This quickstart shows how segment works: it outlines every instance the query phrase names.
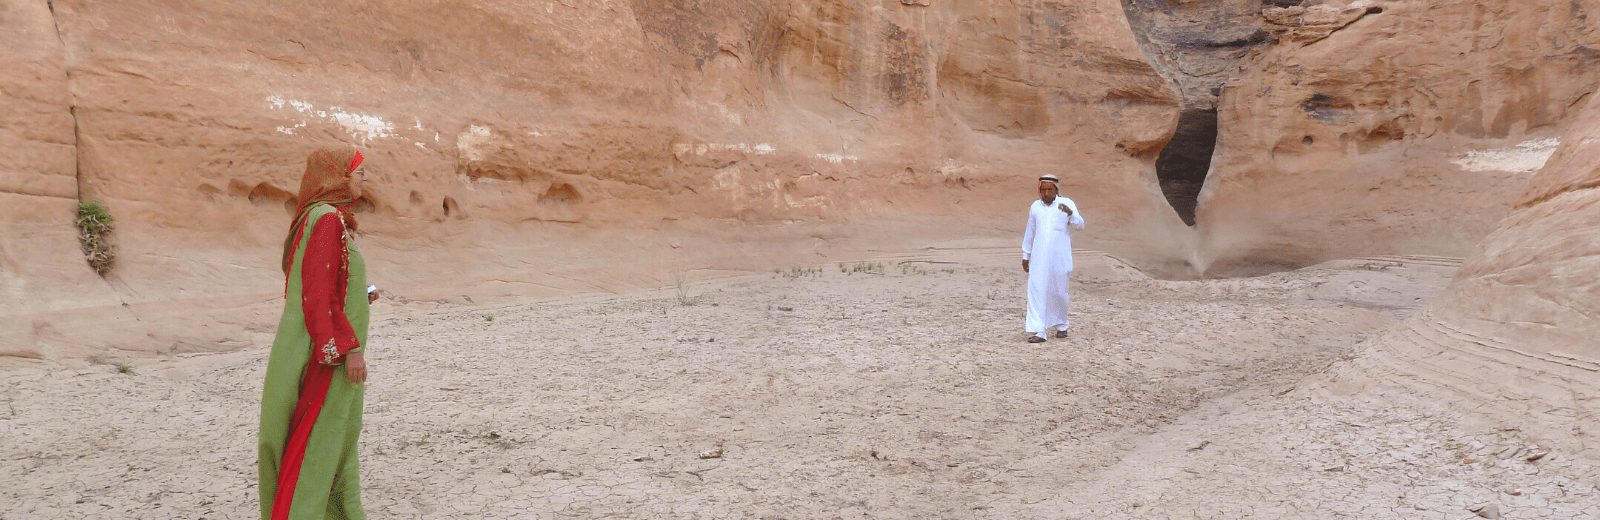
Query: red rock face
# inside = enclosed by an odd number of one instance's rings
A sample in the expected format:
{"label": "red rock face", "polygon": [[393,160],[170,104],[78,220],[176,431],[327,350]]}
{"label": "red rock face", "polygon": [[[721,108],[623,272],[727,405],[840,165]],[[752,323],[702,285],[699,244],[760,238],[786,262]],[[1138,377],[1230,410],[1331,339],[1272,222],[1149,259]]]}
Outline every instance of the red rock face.
{"label": "red rock face", "polygon": [[[6,220],[7,283],[7,323],[58,320],[61,311],[127,303],[134,317],[182,302],[227,309],[279,289],[276,257],[305,153],[325,143],[361,145],[375,177],[367,186],[370,211],[359,216],[377,282],[413,295],[536,294],[657,286],[674,271],[692,268],[751,269],[851,258],[977,236],[1013,242],[1024,210],[1040,173],[1062,174],[1067,194],[1096,202],[1095,223],[1107,232],[1083,241],[1157,267],[1182,256],[1178,241],[1157,239],[1175,226],[1150,178],[1149,165],[1171,132],[1177,99],[1140,52],[1117,2],[888,2],[834,1],[668,2],[661,1],[321,3],[212,2],[178,9],[157,2],[6,1],[7,42],[27,51],[0,58],[29,77],[8,76],[0,99],[8,108],[6,148],[32,152],[8,156],[0,189],[18,216]],[[70,225],[72,203],[103,200],[118,219],[118,263],[107,284],[86,271]],[[185,332],[163,336],[152,343],[181,344]],[[17,343],[38,352],[36,334]]]}
{"label": "red rock face", "polygon": [[1245,274],[1358,255],[1408,253],[1461,256],[1498,222],[1559,139],[1566,124],[1596,88],[1600,42],[1597,2],[1476,2],[1439,0],[1407,2],[1337,2],[1265,9],[1266,29],[1280,39],[1242,62],[1221,93],[1218,148],[1199,203],[1199,265],[1210,275]]}
{"label": "red rock face", "polygon": [[78,245],[73,221],[78,187],[74,119],[62,44],[50,11],[45,3],[7,0],[0,3],[0,44],[7,49],[0,57],[0,113],[0,181],[0,294],[0,355],[40,356],[34,347],[35,321],[14,317],[78,307],[115,305],[116,301],[87,266]]}
{"label": "red rock face", "polygon": [[1598,455],[1593,419],[1600,410],[1600,341],[1600,237],[1600,149],[1600,99],[1589,99],[1581,116],[1561,136],[1561,146],[1517,199],[1512,210],[1475,249],[1453,281],[1432,307],[1381,337],[1362,366],[1377,369],[1365,376],[1344,376],[1358,381],[1375,373],[1385,380],[1420,383],[1421,391],[1444,390],[1477,398],[1525,429],[1543,431],[1564,450],[1590,457]]}
{"label": "red rock face", "polygon": [[[1406,253],[1461,255],[1501,218],[1595,85],[1596,2],[1471,2],[1446,0],[1298,5],[1291,2],[888,0],[341,2],[208,2],[178,7],[156,2],[0,0],[7,75],[0,79],[0,207],[1,327],[22,355],[127,341],[140,348],[241,340],[231,332],[276,318],[237,316],[279,289],[278,251],[289,216],[284,212],[308,151],[334,141],[357,144],[370,159],[369,210],[360,217],[376,282],[417,297],[522,296],[658,286],[685,269],[751,270],[856,258],[957,240],[1012,245],[1039,174],[1055,173],[1091,219],[1079,246],[1107,250],[1164,277],[1246,274],[1356,255]],[[117,219],[118,268],[103,281],[84,264],[70,221],[77,200],[103,200]],[[1210,173],[1159,183],[1154,166],[1174,135],[1181,110],[1217,110],[1215,156],[1205,165],[1204,132],[1188,132],[1174,159]],[[1187,227],[1162,191],[1177,188],[1196,206],[1197,226]],[[75,328],[101,326],[94,338],[51,343],[35,330]],[[150,312],[219,325],[142,330],[163,321]]]}

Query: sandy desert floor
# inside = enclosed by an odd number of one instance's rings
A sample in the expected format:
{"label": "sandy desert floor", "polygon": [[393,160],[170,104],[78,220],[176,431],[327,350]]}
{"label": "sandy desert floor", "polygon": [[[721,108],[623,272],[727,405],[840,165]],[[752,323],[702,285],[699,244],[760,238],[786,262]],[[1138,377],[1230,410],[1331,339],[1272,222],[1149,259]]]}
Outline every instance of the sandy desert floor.
{"label": "sandy desert floor", "polygon": [[[1343,394],[1306,378],[1360,355],[1362,339],[1420,309],[1452,274],[1448,263],[1376,259],[1349,261],[1256,278],[1178,282],[1145,279],[1104,256],[1083,252],[1075,284],[1073,337],[1037,345],[1023,342],[1024,281],[1014,252],[945,251],[865,263],[833,264],[699,282],[645,292],[482,305],[386,300],[375,309],[362,451],[364,496],[371,518],[695,518],[708,519],[993,518],[1479,518],[1589,518],[1600,518],[1600,465],[1543,449],[1534,433],[1464,415],[1450,404],[1399,395]],[[259,392],[271,330],[262,330],[256,348],[232,353],[127,360],[133,373],[119,372],[114,357],[61,364],[12,359],[0,363],[0,519],[250,519],[256,514],[255,443]]]}

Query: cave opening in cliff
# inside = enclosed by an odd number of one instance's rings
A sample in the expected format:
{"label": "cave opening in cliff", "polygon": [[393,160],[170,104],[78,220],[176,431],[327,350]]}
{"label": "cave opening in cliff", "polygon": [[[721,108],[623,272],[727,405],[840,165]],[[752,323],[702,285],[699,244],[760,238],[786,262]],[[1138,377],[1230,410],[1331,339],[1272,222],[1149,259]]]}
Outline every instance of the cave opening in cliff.
{"label": "cave opening in cliff", "polygon": [[1194,226],[1198,198],[1209,168],[1215,148],[1218,129],[1218,117],[1216,108],[1182,110],[1173,138],[1161,151],[1155,165],[1160,188],[1169,203],[1187,225]]}

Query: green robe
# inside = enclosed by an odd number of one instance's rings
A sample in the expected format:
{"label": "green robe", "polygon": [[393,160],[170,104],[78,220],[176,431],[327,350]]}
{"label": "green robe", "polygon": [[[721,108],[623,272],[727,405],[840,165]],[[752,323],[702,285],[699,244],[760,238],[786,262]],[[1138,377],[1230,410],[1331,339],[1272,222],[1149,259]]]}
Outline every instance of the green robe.
{"label": "green robe", "polygon": [[[344,366],[339,366],[333,375],[325,401],[311,432],[289,515],[290,519],[341,519],[362,520],[366,518],[360,500],[357,442],[362,424],[364,385],[349,382]],[[290,424],[299,396],[302,375],[312,353],[312,339],[306,326],[302,305],[301,271],[308,240],[319,217],[338,210],[327,204],[318,204],[309,210],[287,278],[286,304],[269,358],[262,402],[259,444],[259,482],[262,519],[269,519]],[[344,309],[361,347],[350,351],[359,352],[366,347],[370,308],[365,289],[367,285],[363,257],[350,242],[347,292]]]}

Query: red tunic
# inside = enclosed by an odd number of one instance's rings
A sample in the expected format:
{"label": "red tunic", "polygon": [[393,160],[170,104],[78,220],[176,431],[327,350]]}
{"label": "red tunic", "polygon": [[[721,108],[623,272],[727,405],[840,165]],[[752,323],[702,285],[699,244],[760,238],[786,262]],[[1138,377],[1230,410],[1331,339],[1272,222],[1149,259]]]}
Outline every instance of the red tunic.
{"label": "red tunic", "polygon": [[360,346],[353,329],[345,313],[345,298],[348,289],[347,240],[344,223],[337,212],[324,215],[315,223],[306,247],[302,265],[302,304],[307,329],[313,340],[314,358],[319,363],[333,365],[343,364],[343,355]]}

